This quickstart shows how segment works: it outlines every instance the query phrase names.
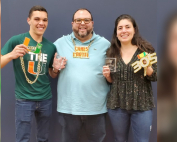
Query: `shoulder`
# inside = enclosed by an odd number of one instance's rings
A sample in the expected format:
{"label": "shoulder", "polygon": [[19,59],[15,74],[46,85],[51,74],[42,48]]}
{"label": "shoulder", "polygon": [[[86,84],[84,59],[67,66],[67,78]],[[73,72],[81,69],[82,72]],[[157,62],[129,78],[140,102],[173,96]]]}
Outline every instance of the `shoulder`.
{"label": "shoulder", "polygon": [[95,39],[101,42],[103,42],[107,44],[110,44],[110,42],[104,37],[97,34],[95,34],[96,38]]}
{"label": "shoulder", "polygon": [[67,34],[69,35],[64,35],[56,40],[54,43],[54,45],[57,45],[69,40],[71,40],[71,34]]}
{"label": "shoulder", "polygon": [[54,44],[50,41],[43,37],[43,38],[45,45],[49,46],[53,48],[56,48]]}
{"label": "shoulder", "polygon": [[110,45],[110,43],[106,38],[102,37],[101,36],[101,40],[106,44]]}
{"label": "shoulder", "polygon": [[24,38],[25,38],[27,33],[23,33],[21,34],[15,35],[10,38],[6,43],[7,44],[11,44],[9,45],[15,46],[19,44],[22,44],[24,40]]}
{"label": "shoulder", "polygon": [[16,45],[22,44],[24,39],[25,33],[23,34],[15,35],[13,36],[6,42],[1,51],[2,56],[3,55],[8,53],[11,52]]}
{"label": "shoulder", "polygon": [[9,41],[21,41],[23,39],[24,40],[25,35],[26,37],[26,33],[22,33],[22,34],[15,35],[10,38]]}
{"label": "shoulder", "polygon": [[96,41],[101,44],[104,44],[105,46],[110,47],[111,44],[110,43],[105,37],[98,35],[96,35],[95,41]]}

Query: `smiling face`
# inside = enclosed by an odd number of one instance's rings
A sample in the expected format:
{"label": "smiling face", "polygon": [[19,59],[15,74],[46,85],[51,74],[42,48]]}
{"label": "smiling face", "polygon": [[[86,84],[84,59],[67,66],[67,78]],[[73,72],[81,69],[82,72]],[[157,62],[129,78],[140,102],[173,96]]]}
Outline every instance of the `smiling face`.
{"label": "smiling face", "polygon": [[33,36],[43,36],[44,33],[48,25],[48,16],[46,12],[44,11],[33,11],[30,18],[29,16],[27,20],[27,21],[30,26],[30,34]]}
{"label": "smiling face", "polygon": [[117,27],[117,37],[121,44],[124,44],[131,43],[132,40],[135,33],[135,30],[131,21],[127,19],[123,19],[119,21]]}
{"label": "smiling face", "polygon": [[[76,37],[77,38],[81,40],[84,39],[90,39],[92,37],[93,25],[93,21],[89,21],[91,22],[87,24],[85,24],[83,20],[81,20],[83,21],[79,24],[74,21],[72,23],[72,29]],[[78,19],[91,19],[91,14],[86,10],[80,10],[76,12],[74,16],[74,20]]]}

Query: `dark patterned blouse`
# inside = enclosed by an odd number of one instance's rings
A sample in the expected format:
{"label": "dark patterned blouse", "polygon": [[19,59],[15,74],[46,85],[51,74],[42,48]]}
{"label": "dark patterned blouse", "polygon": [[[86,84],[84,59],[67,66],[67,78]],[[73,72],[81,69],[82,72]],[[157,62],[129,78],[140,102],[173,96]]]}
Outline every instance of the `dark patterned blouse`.
{"label": "dark patterned blouse", "polygon": [[144,78],[144,68],[143,68],[136,73],[134,73],[134,70],[131,64],[140,59],[138,59],[137,55],[141,53],[139,49],[137,49],[133,56],[131,60],[128,64],[125,64],[122,58],[118,61],[116,68],[116,72],[112,73],[111,72],[111,76],[113,81],[112,83],[110,92],[108,94],[108,98],[107,107],[110,109],[114,109],[118,107],[122,109],[131,110],[139,110],[144,111],[149,110],[155,107],[154,102],[151,81],[157,81],[157,64],[153,64],[152,66],[153,70],[153,74],[150,76],[145,76]]}

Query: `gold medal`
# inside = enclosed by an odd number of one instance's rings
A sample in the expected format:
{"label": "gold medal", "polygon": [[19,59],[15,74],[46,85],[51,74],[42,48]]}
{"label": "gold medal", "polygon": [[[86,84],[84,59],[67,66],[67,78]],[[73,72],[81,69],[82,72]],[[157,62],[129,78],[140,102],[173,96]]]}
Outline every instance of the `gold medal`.
{"label": "gold medal", "polygon": [[89,49],[94,40],[92,40],[88,46],[76,46],[76,45],[74,40],[71,36],[72,40],[74,46],[75,52],[73,52],[73,58],[82,58],[80,59],[85,58],[89,58]]}
{"label": "gold medal", "polygon": [[89,52],[88,54],[89,49],[86,45],[86,48],[85,46],[79,47],[81,46],[75,46],[75,52],[73,52],[73,58],[89,58]]}

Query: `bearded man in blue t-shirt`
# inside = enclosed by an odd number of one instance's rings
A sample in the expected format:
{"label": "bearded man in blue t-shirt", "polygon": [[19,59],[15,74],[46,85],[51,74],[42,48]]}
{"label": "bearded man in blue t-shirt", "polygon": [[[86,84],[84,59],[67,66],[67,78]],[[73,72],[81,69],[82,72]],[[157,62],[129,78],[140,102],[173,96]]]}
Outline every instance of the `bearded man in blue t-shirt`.
{"label": "bearded man in blue t-shirt", "polygon": [[[93,30],[93,24],[94,26],[93,18],[89,10],[85,9],[79,9],[73,14],[72,24],[72,28],[73,32],[71,34],[61,37],[53,43],[56,45],[58,54],[62,57],[67,59],[67,63],[65,69],[61,70],[59,75],[57,88],[58,96],[58,101],[57,110],[59,113],[59,122],[62,127],[62,142],[78,142],[79,140],[81,128],[85,127],[86,134],[89,141],[96,142],[102,142],[106,134],[105,125],[105,115],[107,111],[106,104],[106,97],[109,90],[109,87],[102,73],[102,67],[105,63],[106,52],[110,45],[109,41],[102,37],[96,34]],[[54,66],[55,69],[59,69],[56,67]]]}

